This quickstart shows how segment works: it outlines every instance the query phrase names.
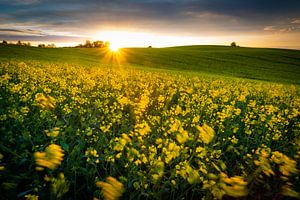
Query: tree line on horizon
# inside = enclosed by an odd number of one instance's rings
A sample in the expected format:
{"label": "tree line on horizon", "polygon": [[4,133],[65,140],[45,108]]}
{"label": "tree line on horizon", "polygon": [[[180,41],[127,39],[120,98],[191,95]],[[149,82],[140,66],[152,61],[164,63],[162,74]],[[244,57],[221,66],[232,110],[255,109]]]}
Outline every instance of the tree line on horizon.
{"label": "tree line on horizon", "polygon": [[99,41],[101,40],[94,41],[86,40],[85,44],[80,44],[74,47],[77,48],[103,48],[111,46],[109,45],[111,44],[107,41]]}
{"label": "tree line on horizon", "polygon": [[[0,42],[1,45],[10,45],[25,46],[30,47],[32,46],[30,42],[21,42],[20,40],[15,43],[13,42],[8,42],[5,40],[3,40],[1,44]],[[37,48],[38,47],[43,48],[54,48],[57,46],[53,43],[51,44],[38,44]]]}
{"label": "tree line on horizon", "polygon": [[[80,44],[76,46],[73,47],[76,48],[106,48],[110,46],[110,42],[108,41],[103,41],[99,40],[95,41],[86,40],[84,44]],[[21,42],[20,40],[15,43],[6,41],[7,40],[3,40],[1,44],[0,42],[0,45],[10,45],[27,46],[31,47],[31,43],[29,42]],[[56,46],[53,42],[52,44],[38,44],[38,46],[36,47],[43,48],[56,48]],[[238,47],[240,46],[235,43],[237,42],[233,42],[229,45],[232,47]],[[150,48],[152,48],[152,46],[147,47]]]}
{"label": "tree line on horizon", "polygon": [[[85,40],[87,41],[83,44],[80,44],[74,47],[77,48],[103,48],[111,46],[109,45],[111,44],[107,41],[101,41],[99,40],[95,41]],[[20,40],[15,43],[13,42],[9,42],[5,40],[3,40],[1,44],[0,42],[1,45],[10,45],[27,46],[31,47],[31,43],[29,42],[21,42]],[[43,48],[56,48],[56,45],[54,43],[50,44],[45,44],[41,43],[43,44],[38,44],[37,48],[38,47]]]}
{"label": "tree line on horizon", "polygon": [[0,44],[5,45],[12,45],[27,46],[31,46],[31,43],[29,42],[21,42],[20,40],[15,43],[11,42],[7,42],[6,40],[3,40],[1,44],[0,42]]}

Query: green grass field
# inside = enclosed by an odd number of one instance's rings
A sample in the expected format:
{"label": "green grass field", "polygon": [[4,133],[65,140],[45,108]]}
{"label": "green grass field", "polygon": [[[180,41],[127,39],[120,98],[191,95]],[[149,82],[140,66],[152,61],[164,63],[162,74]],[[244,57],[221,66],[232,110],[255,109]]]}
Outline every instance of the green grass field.
{"label": "green grass field", "polygon": [[[182,72],[208,74],[259,80],[285,83],[300,84],[300,51],[296,50],[274,49],[252,48],[235,48],[223,46],[186,46],[182,47],[162,48],[134,48],[122,49],[122,54],[125,59],[122,65],[146,69],[164,69]],[[96,66],[101,64],[105,55],[105,50],[101,49],[86,49],[64,48],[44,49],[32,47],[4,46],[0,46],[0,60],[13,60],[26,61],[31,60],[54,63],[67,63],[88,66]]]}
{"label": "green grass field", "polygon": [[47,199],[103,199],[107,200],[130,199],[226,199],[275,199],[300,199],[300,102],[299,81],[300,51],[272,49],[242,48],[234,48],[218,46],[201,46],[162,48],[129,48],[113,53],[100,49],[86,49],[64,48],[45,49],[30,47],[0,46],[0,199],[24,199],[28,200]]}

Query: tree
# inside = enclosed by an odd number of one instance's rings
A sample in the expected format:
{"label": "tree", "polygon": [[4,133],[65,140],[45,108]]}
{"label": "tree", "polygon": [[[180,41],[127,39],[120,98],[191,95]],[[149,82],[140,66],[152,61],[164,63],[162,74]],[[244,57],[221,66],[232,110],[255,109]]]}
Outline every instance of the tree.
{"label": "tree", "polygon": [[38,47],[43,48],[47,47],[46,46],[45,44],[39,44]]}
{"label": "tree", "polygon": [[22,45],[22,41],[21,43],[20,39],[17,43],[17,45]]}
{"label": "tree", "polygon": [[4,45],[8,44],[6,40],[3,40],[2,44],[6,44]]}
{"label": "tree", "polygon": [[237,47],[236,42],[233,42],[229,45],[232,47]]}
{"label": "tree", "polygon": [[90,40],[86,40],[86,42],[84,46],[84,47],[88,48],[92,48],[93,46],[93,45]]}
{"label": "tree", "polygon": [[94,48],[100,48],[104,47],[104,42],[102,41],[94,41],[93,44]]}
{"label": "tree", "polygon": [[55,44],[51,43],[53,44],[49,44],[48,43],[47,48],[55,48],[56,47]]}
{"label": "tree", "polygon": [[103,48],[111,46],[109,45],[111,44],[107,41],[99,41],[101,40],[94,41],[86,40],[85,44],[79,44],[76,46],[74,47],[77,48]]}

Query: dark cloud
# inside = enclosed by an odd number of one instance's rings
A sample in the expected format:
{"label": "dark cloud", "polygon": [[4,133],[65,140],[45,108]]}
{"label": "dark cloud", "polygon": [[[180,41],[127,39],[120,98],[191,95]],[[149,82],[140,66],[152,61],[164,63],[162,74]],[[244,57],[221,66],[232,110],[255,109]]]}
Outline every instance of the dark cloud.
{"label": "dark cloud", "polygon": [[0,36],[1,40],[15,41],[19,40],[24,41],[30,41],[35,42],[33,41],[40,42],[48,42],[54,43],[52,42],[65,43],[82,43],[82,41],[84,41],[88,39],[89,38],[81,37],[68,36],[56,35],[32,35],[20,34],[22,35],[14,34],[6,34],[0,31]]}
{"label": "dark cloud", "polygon": [[13,29],[6,29],[0,28],[0,35],[17,35],[22,34],[22,35],[39,36],[45,36],[48,35],[42,32],[43,31],[35,30],[27,29],[23,30]]}

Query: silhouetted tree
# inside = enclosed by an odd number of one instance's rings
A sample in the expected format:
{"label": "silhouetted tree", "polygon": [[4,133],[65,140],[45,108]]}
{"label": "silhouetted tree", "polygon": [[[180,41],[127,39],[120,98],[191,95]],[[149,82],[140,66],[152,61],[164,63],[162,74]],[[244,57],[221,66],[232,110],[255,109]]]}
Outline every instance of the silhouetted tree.
{"label": "silhouetted tree", "polygon": [[103,42],[105,41],[96,40],[98,41],[91,42],[90,40],[86,40],[85,44],[79,44],[76,46],[74,47],[77,48],[100,48],[109,47],[110,45],[111,44],[107,41]]}
{"label": "silhouetted tree", "polygon": [[38,47],[43,48],[47,47],[46,46],[45,44],[39,44]]}
{"label": "silhouetted tree", "polygon": [[92,48],[93,46],[93,45],[90,40],[86,40],[86,42],[84,46],[84,47],[88,48]]}
{"label": "silhouetted tree", "polygon": [[31,46],[30,42],[25,43],[27,42],[22,43],[23,46]]}
{"label": "silhouetted tree", "polygon": [[47,48],[55,48],[56,47],[55,44],[51,43],[53,44],[49,44],[48,43]]}
{"label": "silhouetted tree", "polygon": [[20,39],[17,43],[17,45],[22,45],[22,41],[21,43]]}
{"label": "silhouetted tree", "polygon": [[93,43],[93,47],[96,48],[100,48],[104,47],[104,42],[102,41],[94,41]]}
{"label": "silhouetted tree", "polygon": [[232,47],[237,47],[236,42],[233,42],[229,45]]}
{"label": "silhouetted tree", "polygon": [[8,44],[6,40],[3,40],[2,44],[6,44],[4,45]]}

